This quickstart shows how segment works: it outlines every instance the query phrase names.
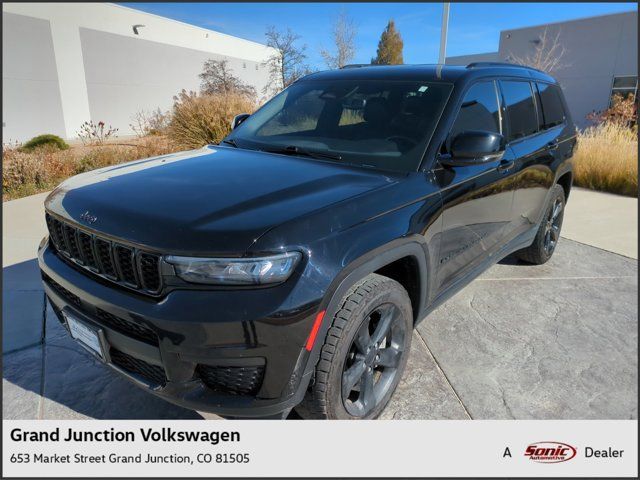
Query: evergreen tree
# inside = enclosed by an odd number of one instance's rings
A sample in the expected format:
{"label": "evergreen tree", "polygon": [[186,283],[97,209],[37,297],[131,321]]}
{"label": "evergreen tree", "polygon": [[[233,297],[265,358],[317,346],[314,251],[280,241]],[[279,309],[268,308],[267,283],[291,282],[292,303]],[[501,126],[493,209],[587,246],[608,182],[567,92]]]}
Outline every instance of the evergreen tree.
{"label": "evergreen tree", "polygon": [[390,20],[386,28],[381,35],[377,50],[377,56],[371,60],[371,64],[381,64],[386,65],[403,64],[403,42],[399,32],[396,29],[394,20]]}

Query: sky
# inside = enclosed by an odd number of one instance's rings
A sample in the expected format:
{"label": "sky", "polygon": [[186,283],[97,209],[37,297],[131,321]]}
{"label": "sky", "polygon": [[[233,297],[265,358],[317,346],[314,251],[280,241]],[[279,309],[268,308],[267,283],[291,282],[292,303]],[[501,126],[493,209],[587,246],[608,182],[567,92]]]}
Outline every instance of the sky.
{"label": "sky", "polygon": [[[404,63],[436,63],[438,58],[442,7],[441,3],[121,3],[121,5],[170,18],[216,31],[263,43],[265,30],[271,25],[284,29],[288,27],[301,36],[300,45],[306,45],[307,63],[314,69],[326,68],[319,52],[323,48],[332,48],[331,33],[332,23],[340,9],[344,9],[357,25],[357,53],[352,63],[368,63],[375,54],[380,35],[390,18],[394,19],[404,41]],[[637,10],[637,3],[451,3],[447,56],[497,51],[500,30],[510,29],[592,16]]]}

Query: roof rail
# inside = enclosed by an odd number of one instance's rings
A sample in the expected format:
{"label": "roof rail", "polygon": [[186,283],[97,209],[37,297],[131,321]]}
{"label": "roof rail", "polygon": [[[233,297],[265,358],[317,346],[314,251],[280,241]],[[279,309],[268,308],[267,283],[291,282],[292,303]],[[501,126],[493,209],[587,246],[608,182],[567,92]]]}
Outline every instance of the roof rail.
{"label": "roof rail", "polygon": [[522,68],[532,70],[543,73],[547,73],[543,71],[529,66],[517,64],[506,62],[500,62],[482,61],[480,62],[473,62],[466,65],[466,68],[489,67],[495,66],[496,67],[509,67]]}
{"label": "roof rail", "polygon": [[378,66],[378,64],[350,64],[340,67],[340,69],[344,69],[359,68],[373,66]]}

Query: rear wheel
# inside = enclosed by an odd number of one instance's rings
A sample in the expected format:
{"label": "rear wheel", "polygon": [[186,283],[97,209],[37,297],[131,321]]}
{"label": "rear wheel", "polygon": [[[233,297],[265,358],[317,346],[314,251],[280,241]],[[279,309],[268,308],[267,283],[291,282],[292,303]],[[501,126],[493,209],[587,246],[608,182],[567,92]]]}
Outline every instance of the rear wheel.
{"label": "rear wheel", "polygon": [[386,406],[395,390],[405,368],[410,345],[413,323],[411,303],[406,290],[397,282],[389,278],[372,273],[350,289],[342,300],[342,306],[335,316],[324,343],[315,374],[315,381],[302,404],[297,409],[298,413],[305,418],[346,419],[367,419],[376,418]]}
{"label": "rear wheel", "polygon": [[532,245],[520,251],[516,252],[516,256],[522,260],[532,264],[544,264],[550,259],[554,252],[559,240],[563,219],[565,203],[565,197],[563,188],[559,185],[555,185],[552,191],[550,201],[544,216]]}

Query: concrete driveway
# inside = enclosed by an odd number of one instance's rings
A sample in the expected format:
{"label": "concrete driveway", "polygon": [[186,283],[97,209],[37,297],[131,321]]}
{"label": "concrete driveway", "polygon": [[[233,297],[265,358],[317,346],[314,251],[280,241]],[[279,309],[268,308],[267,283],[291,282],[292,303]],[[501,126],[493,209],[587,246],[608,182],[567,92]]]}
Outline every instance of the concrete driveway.
{"label": "concrete driveway", "polygon": [[[562,239],[552,260],[542,267],[527,266],[509,258],[492,268],[420,323],[413,337],[411,356],[404,378],[382,418],[421,419],[637,419],[637,260],[628,257],[637,251],[637,236],[627,223],[637,218],[637,200],[575,189],[569,202],[563,231],[575,240]],[[49,308],[45,306],[34,256],[38,241],[45,233],[41,195],[3,204],[3,419],[53,418],[218,418],[214,415],[181,409],[138,389],[94,359],[70,339]],[[598,221],[584,214],[612,201],[618,206]],[[609,222],[604,235],[602,221]]]}

